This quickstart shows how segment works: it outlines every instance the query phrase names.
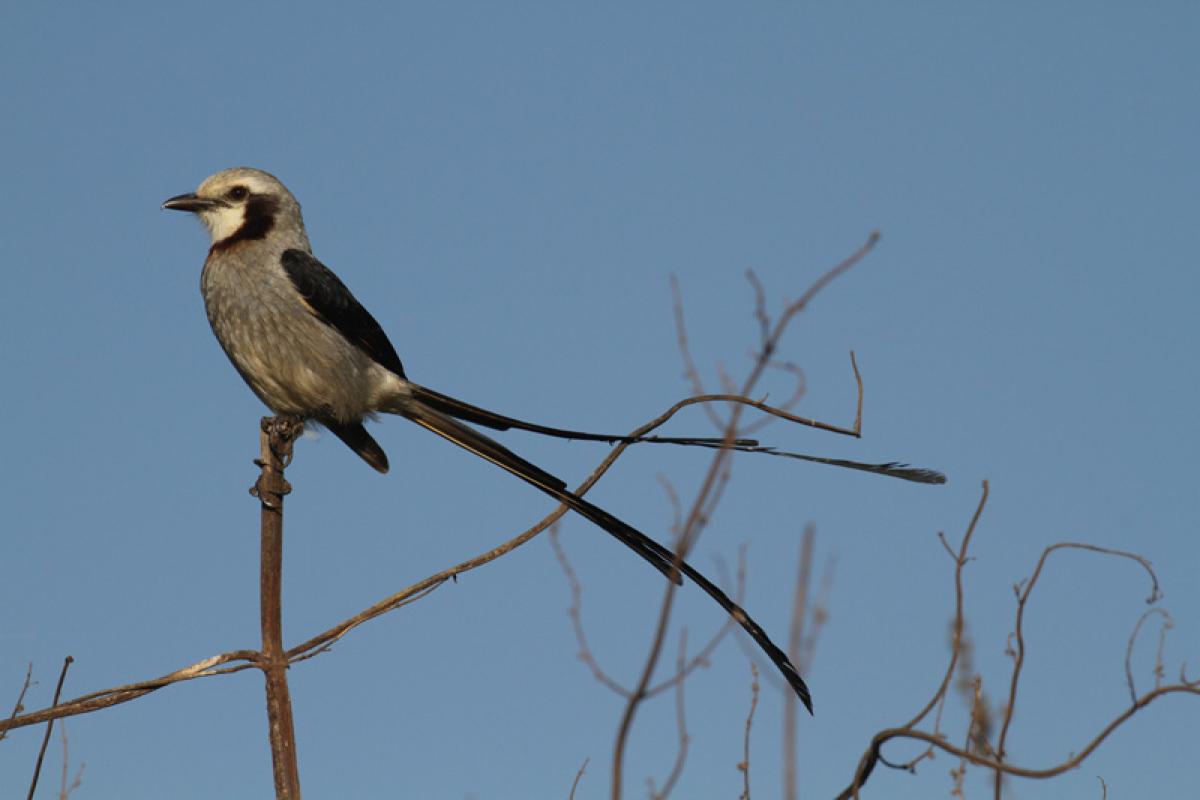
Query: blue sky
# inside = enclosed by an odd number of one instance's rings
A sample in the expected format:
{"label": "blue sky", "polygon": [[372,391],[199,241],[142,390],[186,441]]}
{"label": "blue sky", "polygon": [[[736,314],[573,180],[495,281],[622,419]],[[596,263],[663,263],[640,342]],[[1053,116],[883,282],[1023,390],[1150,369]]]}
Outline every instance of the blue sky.
{"label": "blue sky", "polygon": [[[1137,551],[1155,563],[1175,625],[1166,646],[1167,676],[1200,657],[1197,365],[1197,8],[1189,3],[974,7],[957,4],[627,4],[255,5],[7,4],[0,13],[1,258],[8,286],[0,333],[6,426],[0,477],[5,522],[0,547],[0,698],[15,697],[30,660],[38,680],[25,705],[46,705],[63,655],[75,656],[67,696],[153,676],[257,641],[257,507],[249,496],[260,408],[211,339],[196,286],[207,242],[197,223],[158,207],[224,166],[254,165],[277,174],[301,200],[316,254],[342,276],[388,331],[413,379],[483,406],[556,425],[628,431],[687,393],[672,325],[670,275],[681,281],[695,358],[714,383],[718,367],[742,375],[756,331],[744,269],[756,270],[776,310],[878,228],[884,237],[871,258],[823,294],[786,337],[783,354],[807,371],[802,413],[843,424],[853,416],[848,350],[855,349],[867,383],[863,441],[773,425],[761,437],[782,447],[862,460],[903,460],[945,470],[951,483],[935,488],[772,459],[737,458],[726,498],[691,560],[714,577],[749,542],[747,608],[783,640],[801,530],[817,525],[819,563],[836,560],[829,622],[808,677],[818,714],[801,722],[798,756],[805,796],[830,796],[845,785],[872,732],[907,720],[933,692],[945,660],[953,573],[935,533],[961,536],[986,478],[993,488],[967,573],[969,629],[986,692],[998,703],[1006,688],[1013,591],[1047,545],[1065,539]],[[576,661],[567,584],[544,537],[360,631],[291,672],[303,785],[309,797],[565,798],[581,761],[592,759],[577,797],[607,797],[612,740],[622,705]],[[399,419],[374,427],[394,466],[379,477],[327,433],[300,442],[287,517],[285,636],[294,643],[409,583],[505,540],[553,507],[535,491]],[[260,676],[249,672],[180,686],[68,724],[71,758],[88,764],[78,797],[263,797],[271,791]],[[1133,565],[1078,553],[1055,560],[1030,604],[1028,663],[1009,748],[1015,762],[1039,768],[1059,762],[1125,707],[1123,648],[1149,588]],[[1147,709],[1076,771],[1050,783],[1014,783],[1014,798],[1097,798],[1102,775],[1112,796],[1179,796],[1194,783],[1181,768],[1198,719],[1194,698],[1174,698]],[[596,654],[614,675],[632,682],[644,654],[662,584],[654,573],[581,519],[566,521],[562,540],[585,587],[584,615]],[[689,762],[675,797],[736,797],[750,681],[745,651],[729,641],[688,686]],[[657,476],[688,497],[704,474],[705,453],[643,448],[630,452],[590,496],[660,540],[668,536],[672,513]],[[674,755],[674,708],[664,698],[643,709],[632,740],[626,796],[643,796],[647,776],[661,783]],[[751,739],[752,796],[780,795],[782,691],[767,680]],[[503,441],[571,482],[582,479],[606,449],[511,433]],[[904,798],[948,795],[952,760],[943,756],[912,775],[879,772],[864,796]],[[41,733],[27,728],[0,744],[0,794],[23,793]],[[696,642],[721,623],[718,610],[693,588],[681,594],[677,621]],[[946,712],[947,731],[960,741],[966,716],[957,699]],[[670,431],[706,433],[706,417],[693,411]],[[1149,686],[1152,647],[1139,648],[1139,681]]]}

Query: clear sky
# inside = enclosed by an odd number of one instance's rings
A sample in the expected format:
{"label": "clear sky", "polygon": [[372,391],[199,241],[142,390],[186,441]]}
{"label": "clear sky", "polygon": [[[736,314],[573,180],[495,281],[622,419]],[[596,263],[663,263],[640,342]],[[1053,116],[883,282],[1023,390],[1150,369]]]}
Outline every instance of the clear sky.
{"label": "clear sky", "polygon": [[[818,566],[836,560],[828,626],[808,676],[818,714],[801,720],[797,755],[806,797],[829,797],[845,785],[872,732],[907,720],[933,691],[946,658],[953,569],[935,535],[961,536],[986,478],[993,490],[967,574],[967,612],[985,692],[998,703],[1006,690],[1013,591],[1047,545],[1066,539],[1137,551],[1155,563],[1175,625],[1166,644],[1167,677],[1200,658],[1197,393],[1198,21],[1195,3],[1064,3],[985,8],[957,3],[549,4],[8,4],[0,12],[0,262],[5,282],[0,344],[5,430],[0,467],[0,699],[8,709],[32,660],[37,680],[26,707],[47,705],[62,657],[74,655],[66,696],[145,678],[257,642],[257,505],[249,495],[261,408],[211,338],[196,285],[208,240],[196,222],[158,206],[223,167],[252,164],[277,174],[302,201],[314,248],[384,324],[414,380],[481,405],[553,424],[626,432],[687,393],[672,325],[670,275],[681,283],[696,358],[707,376],[744,373],[757,331],[744,269],[756,270],[775,310],[878,228],[884,238],[871,258],[824,293],[784,340],[783,355],[806,368],[804,414],[845,424],[854,410],[847,351],[857,351],[867,390],[862,442],[775,424],[761,438],[786,448],[866,460],[901,460],[945,470],[951,483],[937,488],[774,459],[743,457],[692,562],[714,576],[749,542],[747,607],[783,641],[801,530],[816,524]],[[367,627],[291,671],[303,785],[309,797],[563,798],[584,758],[592,759],[578,797],[607,797],[613,735],[623,705],[576,660],[567,583],[546,537]],[[394,469],[379,477],[328,433],[300,442],[288,500],[284,632],[292,644],[411,582],[503,541],[553,508],[541,494],[400,419],[374,427]],[[248,672],[169,688],[137,702],[67,722],[72,763],[87,762],[80,798],[268,797],[271,783],[260,675]],[[1059,763],[1126,706],[1123,649],[1150,587],[1135,565],[1071,553],[1053,562],[1030,606],[1028,664],[1009,749],[1013,760],[1037,768]],[[1051,783],[1015,783],[1014,798],[1098,798],[1102,775],[1111,797],[1179,797],[1193,790],[1197,700],[1176,696],[1143,712],[1078,770]],[[561,536],[585,588],[584,616],[597,656],[618,679],[634,680],[663,588],[655,573],[582,519],[567,519]],[[689,761],[675,797],[737,797],[750,681],[746,651],[730,640],[688,685]],[[644,448],[628,453],[592,498],[663,541],[673,518],[658,475],[690,497],[707,465],[706,453]],[[664,778],[674,755],[674,708],[666,697],[642,709],[631,744],[627,797]],[[781,691],[769,676],[752,732],[752,796],[781,795]],[[572,482],[585,477],[607,448],[510,434],[503,441]],[[877,773],[864,797],[948,797],[953,760],[942,756],[913,775]],[[25,728],[0,745],[0,796],[23,796],[41,732]],[[677,622],[700,642],[722,619],[695,587],[683,590]],[[1150,686],[1154,632],[1135,659],[1141,686]],[[965,713],[957,697],[946,713],[947,733],[961,742]],[[706,416],[693,410],[669,431],[707,434]],[[51,796],[61,755],[55,743],[43,779]],[[781,397],[789,385],[777,376],[763,389]]]}

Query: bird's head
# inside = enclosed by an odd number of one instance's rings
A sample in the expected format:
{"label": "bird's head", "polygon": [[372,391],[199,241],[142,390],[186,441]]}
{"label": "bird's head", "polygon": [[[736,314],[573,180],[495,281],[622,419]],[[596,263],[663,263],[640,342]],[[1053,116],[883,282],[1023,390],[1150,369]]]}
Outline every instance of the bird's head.
{"label": "bird's head", "polygon": [[303,238],[304,232],[299,203],[279,180],[265,171],[246,167],[238,167],[221,171],[207,178],[195,192],[171,197],[163,203],[162,208],[195,213],[209,230],[214,248],[230,247],[239,242],[264,239],[274,231],[297,233]]}

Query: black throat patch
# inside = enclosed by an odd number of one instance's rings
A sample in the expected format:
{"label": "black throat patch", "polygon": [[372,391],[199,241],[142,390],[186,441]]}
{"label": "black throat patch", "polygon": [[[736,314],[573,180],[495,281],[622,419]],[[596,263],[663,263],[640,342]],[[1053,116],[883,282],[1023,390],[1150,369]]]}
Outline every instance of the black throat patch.
{"label": "black throat patch", "polygon": [[212,245],[211,251],[215,252],[229,249],[241,242],[264,239],[274,227],[275,219],[279,209],[279,201],[275,198],[263,195],[253,195],[248,199],[245,207],[243,223],[233,234]]}

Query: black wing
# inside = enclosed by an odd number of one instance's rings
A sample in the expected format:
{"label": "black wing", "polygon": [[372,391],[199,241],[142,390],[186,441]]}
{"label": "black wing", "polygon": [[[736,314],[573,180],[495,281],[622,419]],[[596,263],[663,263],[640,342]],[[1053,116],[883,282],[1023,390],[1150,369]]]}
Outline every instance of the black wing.
{"label": "black wing", "polygon": [[282,254],[281,263],[287,275],[314,315],[322,321],[338,330],[346,339],[357,346],[379,364],[401,377],[405,377],[402,364],[397,353],[379,324],[357,300],[341,280],[329,269],[309,253],[295,249],[289,249]]}

